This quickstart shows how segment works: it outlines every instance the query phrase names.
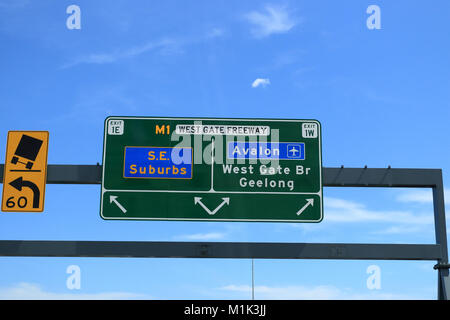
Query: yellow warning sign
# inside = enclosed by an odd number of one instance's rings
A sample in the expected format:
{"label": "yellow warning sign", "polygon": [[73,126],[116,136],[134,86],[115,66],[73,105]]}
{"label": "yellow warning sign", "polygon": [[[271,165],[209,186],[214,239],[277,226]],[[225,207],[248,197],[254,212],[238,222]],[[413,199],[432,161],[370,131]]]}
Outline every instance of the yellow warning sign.
{"label": "yellow warning sign", "polygon": [[47,173],[47,161],[49,134],[49,131],[8,131],[7,146],[4,169],[2,202],[1,209],[6,212],[42,212],[44,208],[45,189]]}

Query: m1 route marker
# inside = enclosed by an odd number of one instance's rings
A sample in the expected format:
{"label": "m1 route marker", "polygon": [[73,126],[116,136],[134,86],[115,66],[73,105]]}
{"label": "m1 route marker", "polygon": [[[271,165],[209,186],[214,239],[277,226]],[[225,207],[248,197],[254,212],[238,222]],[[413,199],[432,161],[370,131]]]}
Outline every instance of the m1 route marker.
{"label": "m1 route marker", "polygon": [[168,220],[223,221],[296,222],[320,222],[323,218],[321,134],[321,124],[316,120],[187,118],[125,117],[108,117],[105,121],[100,216],[107,220]]}

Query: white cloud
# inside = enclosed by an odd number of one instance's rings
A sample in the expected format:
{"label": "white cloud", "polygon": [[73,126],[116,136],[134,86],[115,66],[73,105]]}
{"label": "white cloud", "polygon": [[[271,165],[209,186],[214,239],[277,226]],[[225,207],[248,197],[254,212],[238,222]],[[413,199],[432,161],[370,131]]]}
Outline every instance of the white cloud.
{"label": "white cloud", "polygon": [[[420,203],[424,204],[429,203],[431,204],[433,201],[432,191],[431,189],[425,190],[415,189],[417,190],[410,190],[400,193],[396,198],[396,200],[400,202],[411,203]],[[450,203],[450,189],[446,188],[445,187],[444,192],[445,203],[448,204]]]}
{"label": "white cloud", "polygon": [[157,41],[152,41],[126,49],[117,49],[107,53],[95,53],[81,56],[66,64],[61,67],[63,69],[72,67],[81,64],[105,64],[117,62],[117,61],[132,58],[153,51],[166,55],[183,52],[182,48],[185,46],[195,44],[204,41],[210,40],[221,37],[225,35],[225,30],[218,28],[213,28],[201,36],[177,38],[164,38]]}
{"label": "white cloud", "polygon": [[253,81],[252,86],[254,88],[256,88],[260,86],[265,87],[270,84],[270,80],[267,78],[257,78],[257,79]]}
{"label": "white cloud", "polygon": [[417,225],[413,226],[409,226],[401,225],[399,226],[395,226],[389,227],[385,229],[374,232],[372,233],[377,234],[383,234],[387,235],[412,233],[419,233],[423,231],[423,227]]}
{"label": "white cloud", "polygon": [[163,50],[169,50],[171,46],[176,48],[177,42],[172,39],[165,39],[155,42],[149,42],[145,44],[138,46],[133,47],[125,50],[116,50],[112,52],[108,53],[95,53],[80,57],[67,64],[63,65],[62,68],[69,68],[81,64],[104,64],[111,63],[115,62],[119,60],[130,58],[158,49]]}
{"label": "white cloud", "polygon": [[220,28],[212,28],[211,30],[207,32],[206,37],[209,39],[220,37],[224,36],[226,32],[225,31],[224,29]]}
{"label": "white cloud", "polygon": [[370,210],[363,204],[355,202],[336,198],[324,197],[324,207],[326,221],[337,222],[347,222],[345,223],[354,222],[381,222],[398,223],[410,225],[421,225],[433,223],[433,214],[417,214],[407,211],[397,211],[393,210],[383,211]]}
{"label": "white cloud", "polygon": [[436,272],[433,267],[437,263],[433,262],[421,262],[420,264],[416,264],[416,267],[422,271],[430,272],[434,273]]}
{"label": "white cloud", "polygon": [[0,0],[0,8],[6,8],[10,9],[21,8],[26,6],[31,2],[28,0]]}
{"label": "white cloud", "polygon": [[[281,287],[260,286],[254,286],[255,299],[270,300],[354,300],[367,300],[371,299],[376,300],[392,300],[399,299],[403,300],[410,299],[432,299],[432,297],[415,297],[402,294],[395,294],[377,291],[371,291],[359,293],[348,289],[342,289],[332,286],[327,285],[311,286],[300,286],[293,285]],[[252,287],[247,285],[235,285],[231,284],[218,289],[237,293],[245,298],[251,295]]]}
{"label": "white cloud", "polygon": [[410,203],[408,202],[427,203],[432,203],[433,199],[432,192],[431,190],[412,190],[399,194],[396,199],[396,200],[400,202],[405,202]]}
{"label": "white cloud", "polygon": [[44,290],[37,284],[23,282],[13,286],[4,288],[0,288],[0,300],[115,300],[124,299],[128,300],[135,299],[150,299],[152,298],[145,295],[127,292],[113,292],[91,293],[58,293],[46,291]]}
{"label": "white cloud", "polygon": [[184,235],[177,236],[175,237],[176,239],[193,240],[212,240],[223,239],[226,235],[225,233],[215,232],[212,232],[208,233],[200,233]]}
{"label": "white cloud", "polygon": [[[288,300],[297,299],[304,300],[309,299],[320,300],[337,299],[340,295],[340,290],[331,286],[318,286],[314,287],[294,286],[279,287],[259,286],[255,286],[254,290],[256,299],[263,299]],[[250,295],[252,288],[247,285],[228,285],[219,289],[229,291]]]}
{"label": "white cloud", "polygon": [[257,11],[253,11],[246,14],[245,17],[253,26],[251,30],[252,35],[257,38],[261,38],[266,37],[273,34],[281,33],[285,33],[292,29],[297,23],[290,15],[286,7],[279,7],[270,5],[266,5],[263,12]]}

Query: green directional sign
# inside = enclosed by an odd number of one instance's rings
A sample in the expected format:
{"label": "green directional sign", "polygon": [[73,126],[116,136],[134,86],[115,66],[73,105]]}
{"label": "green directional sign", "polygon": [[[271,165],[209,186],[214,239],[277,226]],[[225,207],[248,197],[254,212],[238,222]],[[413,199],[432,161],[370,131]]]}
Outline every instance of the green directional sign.
{"label": "green directional sign", "polygon": [[315,120],[247,119],[124,117],[108,117],[105,122],[100,216],[109,220],[179,220],[234,221],[301,222],[320,222],[323,218],[321,140],[321,124]]}

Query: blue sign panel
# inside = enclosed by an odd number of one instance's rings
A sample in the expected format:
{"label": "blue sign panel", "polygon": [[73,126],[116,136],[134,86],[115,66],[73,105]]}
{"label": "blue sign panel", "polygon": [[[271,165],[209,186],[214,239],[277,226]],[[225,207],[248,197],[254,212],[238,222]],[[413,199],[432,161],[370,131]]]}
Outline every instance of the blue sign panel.
{"label": "blue sign panel", "polygon": [[285,142],[274,143],[266,142],[228,142],[227,155],[229,159],[268,159],[291,160],[305,160],[305,143]]}
{"label": "blue sign panel", "polygon": [[124,178],[165,178],[188,179],[192,179],[192,148],[188,147],[125,147],[124,172]]}

